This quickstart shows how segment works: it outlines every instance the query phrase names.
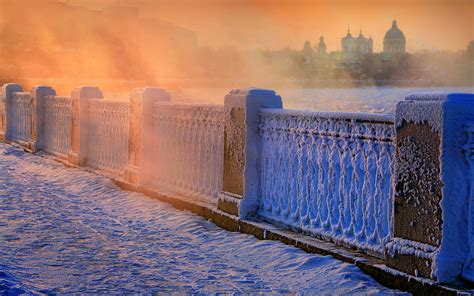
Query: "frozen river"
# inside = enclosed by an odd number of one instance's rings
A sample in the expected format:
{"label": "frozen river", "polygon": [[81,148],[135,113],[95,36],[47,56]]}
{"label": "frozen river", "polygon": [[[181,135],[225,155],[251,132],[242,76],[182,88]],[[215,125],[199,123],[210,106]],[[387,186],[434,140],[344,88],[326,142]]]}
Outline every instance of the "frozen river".
{"label": "frozen river", "polygon": [[[273,89],[282,96],[284,108],[291,109],[299,109],[319,111],[367,112],[376,113],[394,113],[395,109],[396,103],[401,100],[408,94],[415,92],[423,92],[427,91],[434,92],[444,91],[455,92],[463,92],[474,93],[474,87],[391,87],[386,86],[382,87],[337,88],[277,88]],[[179,99],[184,101],[217,103],[222,104],[224,96],[228,93],[229,89],[219,88],[196,88],[192,89],[185,89],[174,92],[173,99]]]}
{"label": "frozen river", "polygon": [[249,235],[224,231],[213,224],[191,213],[179,211],[166,204],[139,194],[122,191],[107,179],[81,170],[67,168],[51,160],[28,154],[14,148],[0,144],[0,272],[0,294],[17,294],[23,291],[58,294],[121,294],[162,292],[193,293],[248,293],[355,294],[392,294],[397,292],[381,286],[354,266],[336,260],[331,257],[308,254],[296,248],[272,241],[261,241]]}

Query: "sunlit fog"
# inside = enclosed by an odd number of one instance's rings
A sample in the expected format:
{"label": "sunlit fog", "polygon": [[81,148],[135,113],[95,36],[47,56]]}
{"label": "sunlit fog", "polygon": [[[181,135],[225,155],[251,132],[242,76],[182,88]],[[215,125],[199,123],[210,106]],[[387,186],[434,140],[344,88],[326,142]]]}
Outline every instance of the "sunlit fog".
{"label": "sunlit fog", "polygon": [[[173,95],[174,100],[221,103],[228,89],[253,86],[274,89],[284,94],[285,107],[311,109],[384,112],[392,112],[394,103],[408,93],[433,87],[469,91],[474,84],[473,2],[468,0],[442,1],[353,1],[349,0],[325,1],[253,0],[245,1],[215,0],[193,1],[109,0],[105,1],[79,0],[0,0],[0,82],[18,82],[26,89],[38,84],[53,85],[59,94],[69,94],[72,88],[82,85],[99,86],[109,97],[128,98],[128,92],[135,87],[148,85],[167,88]],[[386,46],[395,35],[388,34],[395,22],[404,39],[401,51],[391,52]]]}

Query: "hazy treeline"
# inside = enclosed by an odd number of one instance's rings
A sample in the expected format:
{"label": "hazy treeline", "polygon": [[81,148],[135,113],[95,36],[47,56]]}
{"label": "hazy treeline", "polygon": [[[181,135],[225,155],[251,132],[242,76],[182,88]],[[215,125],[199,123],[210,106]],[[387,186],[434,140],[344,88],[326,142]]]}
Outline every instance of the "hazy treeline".
{"label": "hazy treeline", "polygon": [[466,51],[454,52],[442,52],[444,51],[431,52],[427,52],[409,53],[388,59],[384,59],[383,54],[376,54],[367,56],[362,59],[359,71],[351,71],[352,76],[356,79],[367,79],[375,81],[399,81],[402,83],[411,83],[415,84],[439,86],[448,85],[465,85],[469,86],[474,85],[474,54]]}

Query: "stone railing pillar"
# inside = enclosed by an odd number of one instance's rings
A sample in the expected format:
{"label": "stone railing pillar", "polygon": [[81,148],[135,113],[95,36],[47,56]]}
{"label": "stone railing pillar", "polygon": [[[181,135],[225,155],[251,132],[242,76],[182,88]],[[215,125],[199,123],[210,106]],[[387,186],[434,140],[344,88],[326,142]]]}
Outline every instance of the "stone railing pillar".
{"label": "stone railing pillar", "polygon": [[12,127],[13,122],[12,113],[12,103],[11,103],[13,92],[22,92],[23,90],[21,86],[13,83],[9,83],[2,86],[2,99],[4,104],[2,116],[1,120],[4,127],[4,140],[8,142],[12,139]]}
{"label": "stone railing pillar", "polygon": [[124,171],[124,178],[126,182],[136,185],[144,185],[151,175],[150,169],[152,165],[144,165],[151,159],[150,155],[153,151],[152,143],[153,131],[153,103],[157,101],[171,101],[170,96],[165,90],[158,88],[147,87],[145,88],[138,88],[133,90],[130,96],[129,140],[128,163]]}
{"label": "stone railing pillar", "polygon": [[468,138],[464,125],[474,119],[474,94],[410,94],[397,105],[396,114],[395,202],[394,207],[394,239],[386,245],[386,262],[388,266],[409,274],[433,279],[442,282],[450,282],[460,275],[469,258],[470,243],[472,245],[470,218],[474,213],[468,210],[474,201],[470,198],[473,185],[470,181],[469,166],[463,147],[468,143]]}
{"label": "stone railing pillar", "polygon": [[232,90],[225,98],[225,104],[224,111],[225,115],[224,142],[224,160],[223,183],[223,191],[220,195],[218,201],[218,209],[230,214],[244,218],[255,213],[258,207],[258,201],[261,194],[260,181],[260,142],[258,139],[258,126],[260,118],[258,113],[260,108],[282,108],[282,101],[280,96],[276,95],[274,91],[254,88]]}
{"label": "stone railing pillar", "polygon": [[38,86],[32,88],[30,92],[31,98],[32,108],[31,135],[31,139],[28,145],[31,151],[37,151],[43,148],[43,144],[44,138],[44,134],[43,130],[44,126],[44,101],[46,96],[56,95],[55,91],[52,87],[46,86]]}
{"label": "stone railing pillar", "polygon": [[89,109],[89,99],[100,99],[104,97],[100,89],[96,87],[85,86],[83,87],[76,88],[71,92],[72,104],[71,151],[69,154],[68,161],[74,165],[83,165],[86,161],[88,150],[88,131]]}

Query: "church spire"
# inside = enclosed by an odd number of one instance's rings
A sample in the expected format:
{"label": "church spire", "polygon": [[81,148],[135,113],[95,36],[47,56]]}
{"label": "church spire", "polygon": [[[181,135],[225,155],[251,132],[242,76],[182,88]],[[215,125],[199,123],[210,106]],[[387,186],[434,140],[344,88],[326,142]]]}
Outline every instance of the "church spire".
{"label": "church spire", "polygon": [[397,21],[394,19],[392,23],[392,28],[397,28]]}
{"label": "church spire", "polygon": [[345,38],[353,37],[352,36],[350,32],[350,28],[348,25],[347,34]]}

